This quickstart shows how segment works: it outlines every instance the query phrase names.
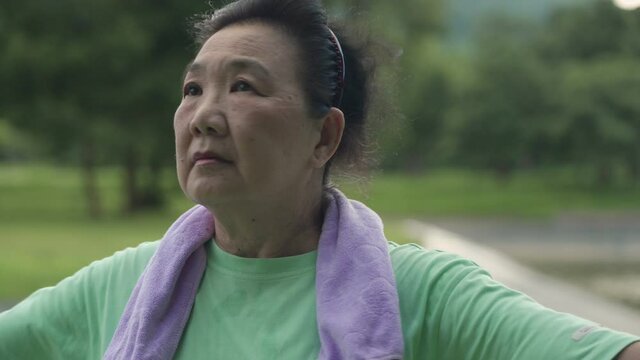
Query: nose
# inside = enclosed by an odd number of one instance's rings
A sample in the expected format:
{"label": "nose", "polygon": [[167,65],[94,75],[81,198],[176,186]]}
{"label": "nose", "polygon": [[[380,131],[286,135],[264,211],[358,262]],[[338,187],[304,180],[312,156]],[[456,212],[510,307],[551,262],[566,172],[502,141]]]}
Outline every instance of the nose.
{"label": "nose", "polygon": [[211,104],[207,105],[202,105],[198,110],[190,123],[190,131],[193,136],[211,135],[216,136],[225,136],[228,132],[228,128],[226,116],[219,106],[220,105]]}

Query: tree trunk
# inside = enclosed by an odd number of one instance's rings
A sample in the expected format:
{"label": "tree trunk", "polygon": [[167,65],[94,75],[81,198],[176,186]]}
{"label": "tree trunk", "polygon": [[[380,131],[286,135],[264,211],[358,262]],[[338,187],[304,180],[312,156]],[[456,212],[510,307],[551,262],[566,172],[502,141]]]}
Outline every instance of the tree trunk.
{"label": "tree trunk", "polygon": [[597,186],[600,188],[605,188],[611,186],[613,182],[613,170],[611,164],[605,161],[601,161],[597,166],[597,171],[596,176]]}
{"label": "tree trunk", "polygon": [[161,183],[162,177],[162,166],[160,162],[156,160],[152,160],[149,167],[150,172],[149,177],[149,190],[151,195],[154,200],[154,206],[161,206],[163,202],[163,196]]}
{"label": "tree trunk", "polygon": [[640,157],[634,154],[627,156],[626,160],[628,176],[632,184],[640,184]]}
{"label": "tree trunk", "polygon": [[87,203],[87,209],[91,218],[96,219],[102,217],[102,209],[97,182],[95,152],[94,144],[89,140],[82,145],[82,175],[83,179],[85,196]]}
{"label": "tree trunk", "polygon": [[403,167],[405,171],[415,174],[419,173],[424,172],[426,167],[425,164],[426,163],[424,155],[418,150],[412,152],[407,156],[405,158],[403,162]]}
{"label": "tree trunk", "polygon": [[495,175],[497,182],[498,182],[504,185],[510,181],[514,170],[514,166],[505,162],[500,162],[493,166],[493,171]]}
{"label": "tree trunk", "polygon": [[144,172],[140,164],[134,148],[130,147],[127,151],[127,155],[124,161],[124,166],[123,179],[126,199],[124,211],[130,213],[146,209],[153,209],[161,207],[163,203],[163,197],[161,191],[161,176],[162,168],[161,163],[152,161],[148,168]]}
{"label": "tree trunk", "polygon": [[139,197],[137,184],[138,176],[138,166],[135,155],[135,151],[132,147],[128,147],[124,161],[124,170],[123,174],[124,176],[123,180],[126,199],[124,211],[130,213],[135,211],[139,206]]}

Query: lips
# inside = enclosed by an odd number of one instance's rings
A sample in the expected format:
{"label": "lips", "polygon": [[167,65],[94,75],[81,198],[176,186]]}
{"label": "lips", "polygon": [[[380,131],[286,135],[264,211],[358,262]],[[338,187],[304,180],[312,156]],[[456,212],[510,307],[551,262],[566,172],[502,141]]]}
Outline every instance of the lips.
{"label": "lips", "polygon": [[221,164],[227,164],[231,163],[231,161],[211,151],[207,151],[203,152],[196,152],[193,156],[193,163],[196,165],[203,165],[220,163]]}

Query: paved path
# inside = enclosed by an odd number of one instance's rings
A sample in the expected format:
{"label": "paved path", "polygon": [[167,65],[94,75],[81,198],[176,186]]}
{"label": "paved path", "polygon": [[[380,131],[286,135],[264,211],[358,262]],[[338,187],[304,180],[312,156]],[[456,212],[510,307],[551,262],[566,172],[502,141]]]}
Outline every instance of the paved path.
{"label": "paved path", "polygon": [[539,273],[516,262],[505,255],[497,251],[470,241],[456,234],[435,226],[416,221],[407,221],[407,230],[418,236],[423,245],[427,248],[439,249],[460,255],[473,261],[490,272],[495,279],[514,289],[527,294],[543,305],[558,311],[571,313],[598,323],[607,327],[635,334],[640,334],[640,313],[636,310],[611,300],[603,298],[588,291],[573,285]]}

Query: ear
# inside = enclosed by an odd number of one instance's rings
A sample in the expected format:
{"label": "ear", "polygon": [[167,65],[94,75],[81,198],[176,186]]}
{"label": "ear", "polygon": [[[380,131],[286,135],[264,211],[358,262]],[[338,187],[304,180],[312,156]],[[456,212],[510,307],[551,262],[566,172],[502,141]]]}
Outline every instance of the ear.
{"label": "ear", "polygon": [[338,149],[344,131],[345,123],[344,115],[340,109],[332,107],[326,116],[321,121],[320,138],[314,149],[313,163],[315,168],[321,168],[328,162]]}

